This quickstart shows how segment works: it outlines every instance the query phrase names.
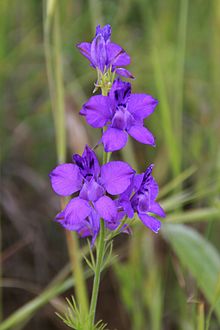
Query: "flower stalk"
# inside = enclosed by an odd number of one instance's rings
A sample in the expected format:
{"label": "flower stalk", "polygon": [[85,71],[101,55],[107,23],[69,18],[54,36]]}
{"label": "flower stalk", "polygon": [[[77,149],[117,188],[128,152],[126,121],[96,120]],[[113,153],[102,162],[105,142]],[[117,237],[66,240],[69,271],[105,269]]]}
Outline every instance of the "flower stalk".
{"label": "flower stalk", "polygon": [[[77,238],[71,234],[67,234],[68,247],[74,275],[75,275],[77,304],[73,298],[73,304],[68,301],[71,309],[61,319],[68,325],[74,329],[79,329],[79,325],[85,327],[85,322],[89,324],[88,330],[103,329],[104,324],[95,323],[98,296],[99,292],[101,273],[104,268],[108,247],[110,243],[109,255],[111,255],[112,247],[111,239],[121,232],[129,233],[129,219],[133,219],[135,212],[145,226],[157,233],[160,228],[160,222],[154,215],[164,217],[165,213],[156,200],[159,190],[158,184],[152,176],[153,164],[148,167],[144,173],[139,174],[127,163],[123,161],[110,161],[112,152],[123,149],[127,142],[129,135],[141,143],[155,146],[155,140],[153,135],[144,125],[144,119],[153,113],[158,101],[148,94],[131,94],[131,83],[122,81],[118,76],[133,78],[128,70],[122,68],[130,63],[130,57],[121,47],[111,41],[111,28],[109,24],[102,28],[98,25],[96,29],[96,35],[91,43],[83,42],[77,46],[80,51],[90,62],[91,66],[97,70],[98,77],[95,86],[95,91],[100,88],[101,94],[93,96],[84,104],[80,112],[92,127],[102,129],[102,137],[100,142],[103,146],[102,166],[100,166],[95,151],[86,145],[82,155],[76,154],[72,156],[72,162],[60,164],[50,172],[51,185],[56,194],[65,198],[69,195],[68,202],[63,205],[55,220],[69,231],[77,232],[80,237],[92,237],[91,246],[96,245],[96,258],[94,258],[91,250],[91,262],[86,259],[94,274],[92,294],[89,308]],[[63,102],[55,102],[61,109],[64,116],[64,106]],[[57,97],[63,98],[60,93],[56,93]],[[108,230],[112,232],[111,236],[106,234]],[[57,89],[60,84],[54,84]],[[60,61],[54,61],[60,65]]]}
{"label": "flower stalk", "polygon": [[[92,294],[90,306],[90,315],[91,325],[92,327],[95,323],[95,319],[97,303],[98,295],[99,291],[101,274],[102,270],[102,266],[104,257],[105,249],[105,225],[103,219],[101,219],[100,225],[100,229],[99,238],[97,246],[97,252],[96,263],[94,279],[93,284]],[[103,150],[103,165],[107,163],[110,159],[111,153],[108,153]],[[108,91],[105,86],[101,89],[102,91],[102,95],[104,96],[108,95]]]}

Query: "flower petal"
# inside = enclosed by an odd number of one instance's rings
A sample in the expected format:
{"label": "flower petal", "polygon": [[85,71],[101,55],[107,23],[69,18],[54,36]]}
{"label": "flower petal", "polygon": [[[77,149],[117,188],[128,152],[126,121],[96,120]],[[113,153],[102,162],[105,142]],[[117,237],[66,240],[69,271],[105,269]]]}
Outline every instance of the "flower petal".
{"label": "flower petal", "polygon": [[126,145],[127,141],[127,134],[126,132],[119,129],[109,127],[104,133],[102,137],[102,142],[104,146],[104,150],[107,152],[119,150],[123,148]]}
{"label": "flower petal", "polygon": [[124,210],[127,216],[132,219],[134,215],[134,211],[131,204],[130,200],[122,200],[120,203]]}
{"label": "flower petal", "polygon": [[92,238],[91,246],[95,245],[94,244],[100,229],[100,218],[99,216],[95,210],[93,210],[89,218],[90,218],[90,221],[93,233]]}
{"label": "flower petal", "polygon": [[136,174],[133,180],[134,191],[136,191],[134,192],[138,191],[141,186],[142,183],[144,178],[144,173],[140,173],[142,174]]}
{"label": "flower petal", "polygon": [[110,230],[112,231],[116,230],[120,223],[120,221],[115,221],[117,222],[105,222],[105,227]]}
{"label": "flower petal", "polygon": [[118,75],[126,78],[135,79],[133,75],[132,76],[131,72],[123,68],[117,68],[115,71]]}
{"label": "flower petal", "polygon": [[105,220],[109,222],[114,222],[117,216],[117,208],[114,202],[110,197],[106,196],[103,196],[95,202],[95,207],[100,216],[101,217]]}
{"label": "flower petal", "polygon": [[92,247],[94,245],[95,241],[100,229],[100,218],[96,211],[93,209],[91,209],[91,213],[88,217],[86,221],[85,219],[82,223],[82,227],[78,230],[77,229],[78,234],[82,237],[92,236],[92,240],[91,245]]}
{"label": "flower petal", "polygon": [[160,221],[153,217],[145,214],[140,214],[139,212],[139,217],[145,226],[146,226],[153,231],[153,232],[158,233],[159,229],[160,229],[161,225]]}
{"label": "flower petal", "polygon": [[160,205],[158,205],[160,204],[154,201],[150,206],[149,211],[150,212],[155,214],[161,217],[166,217],[166,215],[164,211]]}
{"label": "flower petal", "polygon": [[133,127],[132,125],[128,131],[129,135],[130,135],[135,139],[140,142],[144,144],[148,144],[154,146],[155,146],[155,140],[153,135],[148,129],[143,126],[139,125],[134,125]]}
{"label": "flower petal", "polygon": [[133,176],[135,172],[130,166],[130,165],[124,162],[120,161],[113,161],[106,164],[101,167],[101,180],[108,193],[114,195],[120,194],[124,192],[127,189],[131,182]]}
{"label": "flower petal", "polygon": [[82,43],[76,45],[76,46],[79,50],[83,56],[84,56],[91,62],[92,62],[91,55],[91,43],[86,42],[82,42]]}
{"label": "flower petal", "polygon": [[65,209],[65,218],[64,225],[65,223],[65,228],[71,230],[79,230],[82,226],[83,222],[90,214],[92,210],[92,209],[88,201],[82,199],[78,197],[77,198],[73,198],[67,205]]}
{"label": "flower petal", "polygon": [[81,173],[84,178],[93,177],[97,178],[99,176],[100,170],[99,162],[95,153],[88,145],[86,145],[83,153],[82,156],[81,156],[77,154],[73,155],[72,159],[76,164],[78,166]]}
{"label": "flower petal", "polygon": [[130,56],[126,53],[124,49],[118,45],[112,42],[109,42],[106,46],[107,49],[108,59],[109,64],[113,66],[111,67],[118,67],[125,66],[130,64]]}
{"label": "flower petal", "polygon": [[87,181],[84,183],[79,196],[84,199],[90,201],[95,201],[98,199],[102,196],[103,196],[105,192],[104,188],[95,181],[93,177],[90,181]]}
{"label": "flower petal", "polygon": [[138,201],[137,209],[139,211],[137,212],[144,213],[146,212],[149,211],[149,199],[148,194],[139,194]]}
{"label": "flower petal", "polygon": [[137,120],[141,120],[147,117],[151,114],[152,114],[154,110],[158,103],[159,102],[150,95],[144,94],[131,94],[128,104],[128,111],[133,114],[133,115]]}
{"label": "flower petal", "polygon": [[98,128],[104,127],[111,116],[111,111],[108,97],[100,95],[95,95],[97,96],[92,96],[88,101],[88,102],[84,104],[82,109],[80,110],[80,114],[86,117],[87,122],[93,127]]}
{"label": "flower petal", "polygon": [[148,183],[150,194],[149,192],[149,196],[151,203],[154,201],[157,196],[159,192],[159,187],[156,181],[152,176],[149,181],[149,185]]}
{"label": "flower petal", "polygon": [[62,164],[57,166],[50,174],[50,178],[52,187],[55,192],[59,195],[64,196],[68,196],[79,190],[80,190],[82,183],[82,177],[79,170],[78,166],[74,164],[68,163],[64,164]]}
{"label": "flower petal", "polygon": [[92,62],[94,63],[95,67],[97,67],[103,72],[107,61],[107,57],[106,44],[104,37],[99,33],[93,40],[91,44],[91,54]]}
{"label": "flower petal", "polygon": [[96,37],[98,34],[102,35],[102,36],[106,42],[110,39],[111,35],[111,27],[108,23],[107,25],[105,25],[102,29],[100,25],[96,26]]}

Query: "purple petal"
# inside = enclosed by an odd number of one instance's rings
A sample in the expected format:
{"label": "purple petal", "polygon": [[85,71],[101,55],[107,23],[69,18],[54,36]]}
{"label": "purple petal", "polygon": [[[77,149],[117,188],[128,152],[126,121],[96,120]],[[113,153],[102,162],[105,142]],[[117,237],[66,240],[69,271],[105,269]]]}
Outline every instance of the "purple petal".
{"label": "purple petal", "polygon": [[149,198],[150,197],[151,202],[152,204],[152,200],[153,202],[157,196],[159,192],[159,187],[156,181],[153,177],[151,177],[149,185],[150,194]]}
{"label": "purple petal", "polygon": [[138,191],[141,186],[142,183],[144,178],[144,173],[140,174],[137,174],[134,176],[133,183],[134,188],[135,192]]}
{"label": "purple petal", "polygon": [[155,164],[150,164],[152,165],[149,165],[144,173],[144,179],[145,181],[149,179],[154,178],[152,177],[152,173],[154,165]]}
{"label": "purple petal", "polygon": [[132,193],[136,193],[139,189],[142,183],[144,177],[144,173],[140,174],[138,174],[134,175],[129,186],[126,190],[126,191],[121,194],[120,197],[119,201],[130,201],[130,200]]}
{"label": "purple petal", "polygon": [[132,219],[134,215],[134,211],[131,204],[130,200],[122,200],[120,203],[124,210],[127,216]]}
{"label": "purple petal", "polygon": [[94,179],[92,179],[88,182],[86,182],[84,183],[79,196],[84,199],[90,201],[95,201],[100,198],[100,197],[104,195],[105,191],[103,187],[97,183]]}
{"label": "purple petal", "polygon": [[104,127],[111,116],[111,110],[108,97],[100,95],[95,95],[97,96],[92,96],[88,101],[88,102],[84,104],[82,109],[80,110],[80,114],[86,117],[87,122],[93,127],[98,128]]}
{"label": "purple petal", "polygon": [[94,244],[100,229],[100,218],[96,211],[93,208],[91,215],[89,217],[92,230],[92,245],[91,243],[92,247]]}
{"label": "purple petal", "polygon": [[100,168],[98,160],[96,155],[94,151],[87,145],[86,145],[83,153],[82,156],[81,156],[77,154],[73,155],[72,159],[76,164],[79,167],[80,171],[84,178],[88,178],[88,176],[93,176],[97,178],[100,172]]}
{"label": "purple petal", "polygon": [[153,232],[158,233],[159,229],[160,229],[161,225],[160,221],[153,217],[145,214],[140,214],[139,212],[139,217],[145,226],[146,226],[153,231]]}
{"label": "purple petal", "polygon": [[62,225],[67,229],[72,230],[78,230],[81,228],[83,220],[85,220],[90,214],[92,210],[91,206],[90,206],[89,202],[77,197],[78,198],[73,198],[67,205],[65,209],[65,219],[64,224],[62,221]]}
{"label": "purple petal", "polygon": [[135,78],[131,73],[131,72],[123,68],[117,68],[115,71],[118,75],[126,78],[135,79]]}
{"label": "purple petal", "polygon": [[98,67],[103,73],[107,60],[106,43],[104,37],[100,34],[98,34],[93,40],[91,44],[91,55],[92,61],[96,67]]}
{"label": "purple petal", "polygon": [[134,174],[134,170],[127,163],[120,161],[113,161],[106,164],[101,167],[101,180],[108,193],[114,195],[120,194],[124,192],[127,189],[131,182],[131,180]]}
{"label": "purple petal", "polygon": [[65,210],[62,210],[61,212],[56,215],[55,220],[55,221],[60,222],[61,222],[65,220]]}
{"label": "purple petal", "polygon": [[117,106],[118,105],[126,105],[128,101],[131,94],[131,86],[130,82],[124,82],[119,78],[115,80],[109,93],[109,96],[111,100],[111,102]]}
{"label": "purple petal", "polygon": [[91,43],[86,42],[82,42],[82,43],[76,45],[77,49],[78,48],[82,55],[86,57],[91,63],[92,65],[91,52]]}
{"label": "purple petal", "polygon": [[166,217],[166,215],[163,209],[162,208],[159,204],[160,203],[154,202],[150,205],[149,212],[150,212],[155,214],[161,217]]}
{"label": "purple petal", "polygon": [[99,34],[101,34],[106,42],[107,41],[110,39],[111,35],[111,26],[108,24],[106,25],[102,28],[101,27],[99,24],[96,28],[96,37]]}
{"label": "purple petal", "polygon": [[112,67],[118,67],[125,66],[130,64],[130,57],[125,51],[123,48],[116,44],[111,42],[110,42],[106,45],[108,57],[108,61]]}
{"label": "purple petal", "polygon": [[147,194],[139,194],[138,201],[138,203],[137,208],[138,212],[143,213],[147,212],[149,209],[149,198]]}
{"label": "purple petal", "polygon": [[127,134],[126,132],[119,129],[113,128],[108,128],[104,133],[102,137],[102,142],[104,146],[104,150],[107,152],[119,150],[123,148],[126,145],[127,141]]}
{"label": "purple petal", "polygon": [[133,114],[134,117],[138,120],[142,120],[152,114],[154,110],[158,103],[159,102],[150,95],[144,94],[131,94],[128,104],[128,111]]}
{"label": "purple petal", "polygon": [[78,166],[74,164],[68,163],[64,164],[62,164],[57,166],[50,174],[50,178],[52,187],[55,192],[59,195],[64,196],[68,196],[79,190],[80,190],[82,183],[82,177],[79,170]]}
{"label": "purple petal", "polygon": [[143,126],[139,125],[134,125],[136,126],[131,126],[131,127],[128,131],[129,135],[130,135],[135,139],[140,142],[144,144],[148,144],[154,146],[155,146],[155,140],[153,135],[148,129]]}
{"label": "purple petal", "polygon": [[77,229],[78,234],[82,237],[85,237],[92,236],[92,240],[91,245],[92,247],[94,245],[95,241],[100,229],[100,218],[96,211],[93,208],[91,212],[91,213],[87,219],[82,222],[82,225],[78,231]]}
{"label": "purple petal", "polygon": [[105,222],[105,227],[112,231],[116,230],[120,223],[119,221],[114,221],[116,222]]}
{"label": "purple petal", "polygon": [[115,204],[111,198],[107,196],[103,196],[95,202],[95,207],[100,216],[100,217],[109,222],[111,222],[115,220],[117,215],[117,209]]}

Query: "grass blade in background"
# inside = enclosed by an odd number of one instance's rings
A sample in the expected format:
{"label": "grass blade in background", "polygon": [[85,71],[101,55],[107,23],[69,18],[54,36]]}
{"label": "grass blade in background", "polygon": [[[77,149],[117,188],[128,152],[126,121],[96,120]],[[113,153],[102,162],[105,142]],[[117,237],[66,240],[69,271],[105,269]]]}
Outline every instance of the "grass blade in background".
{"label": "grass blade in background", "polygon": [[180,261],[190,272],[194,277],[198,286],[205,296],[209,302],[212,307],[212,305],[220,323],[220,302],[219,295],[216,300],[216,292],[217,292],[220,274],[220,257],[217,251],[214,246],[193,229],[182,225],[170,225],[167,224],[163,226],[162,234],[171,245],[174,251],[178,257]]}
{"label": "grass blade in background", "polygon": [[181,166],[183,153],[182,149],[183,127],[183,104],[184,82],[184,69],[185,59],[186,37],[187,24],[188,8],[188,0],[181,0],[180,4],[179,13],[178,41],[177,44],[177,52],[176,59],[177,57],[176,77],[174,81],[174,89],[175,87],[174,94],[175,98],[174,99],[174,121],[175,125],[174,126],[176,138],[178,138],[179,158],[180,156],[179,163],[179,171],[181,170]]}

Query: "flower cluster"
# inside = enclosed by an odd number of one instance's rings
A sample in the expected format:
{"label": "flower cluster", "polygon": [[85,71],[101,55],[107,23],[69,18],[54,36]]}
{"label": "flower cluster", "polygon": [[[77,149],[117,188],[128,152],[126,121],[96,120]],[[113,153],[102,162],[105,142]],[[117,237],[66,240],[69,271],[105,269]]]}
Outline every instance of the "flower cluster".
{"label": "flower cluster", "polygon": [[78,155],[73,156],[73,163],[69,163],[58,165],[50,174],[51,183],[54,191],[61,196],[69,196],[74,193],[76,194],[67,205],[65,209],[58,214],[56,218],[66,229],[77,231],[83,237],[92,235],[94,241],[100,229],[100,217],[104,220],[107,228],[114,230],[119,224],[119,220],[116,201],[112,199],[112,196],[123,193],[131,183],[134,171],[127,163],[120,161],[113,161],[103,165],[100,167],[98,160],[94,152],[87,145],[82,156]]}
{"label": "flower cluster", "polygon": [[[120,161],[111,161],[100,166],[99,162],[94,151],[87,145],[82,155],[73,155],[72,163],[59,164],[50,174],[51,184],[54,191],[61,196],[72,196],[65,208],[56,216],[56,220],[66,229],[76,231],[82,237],[92,236],[93,244],[100,230],[100,220],[103,219],[106,229],[115,230],[121,225],[121,221],[126,218],[133,218],[136,213],[145,226],[157,233],[160,228],[160,222],[153,215],[164,217],[165,213],[156,200],[159,190],[158,186],[152,175],[153,164],[149,166],[143,174],[137,174],[128,163]],[[76,46],[80,51],[90,62],[91,66],[97,69],[98,79],[96,86],[101,88],[103,94],[92,96],[83,106],[79,113],[85,117],[88,124],[95,128],[102,128],[102,136],[100,141],[103,145],[105,152],[111,152],[122,149],[126,145],[129,135],[141,143],[155,146],[155,139],[151,132],[144,125],[144,119],[154,112],[158,101],[148,94],[131,94],[131,83],[122,81],[117,75],[132,78],[131,73],[122,67],[130,64],[130,57],[121,47],[110,40],[111,34],[111,28],[109,24],[102,28],[97,26],[95,36],[91,43],[84,42]]]}
{"label": "flower cluster", "polygon": [[82,54],[89,60],[92,67],[98,70],[103,74],[104,74],[110,69],[111,72],[116,72],[118,75],[130,78],[133,78],[132,74],[127,70],[120,67],[126,66],[130,64],[130,56],[126,53],[122,47],[110,41],[111,33],[111,26],[107,25],[101,28],[99,24],[96,28],[96,34],[94,38],[91,43],[83,42],[77,45],[78,48]]}

